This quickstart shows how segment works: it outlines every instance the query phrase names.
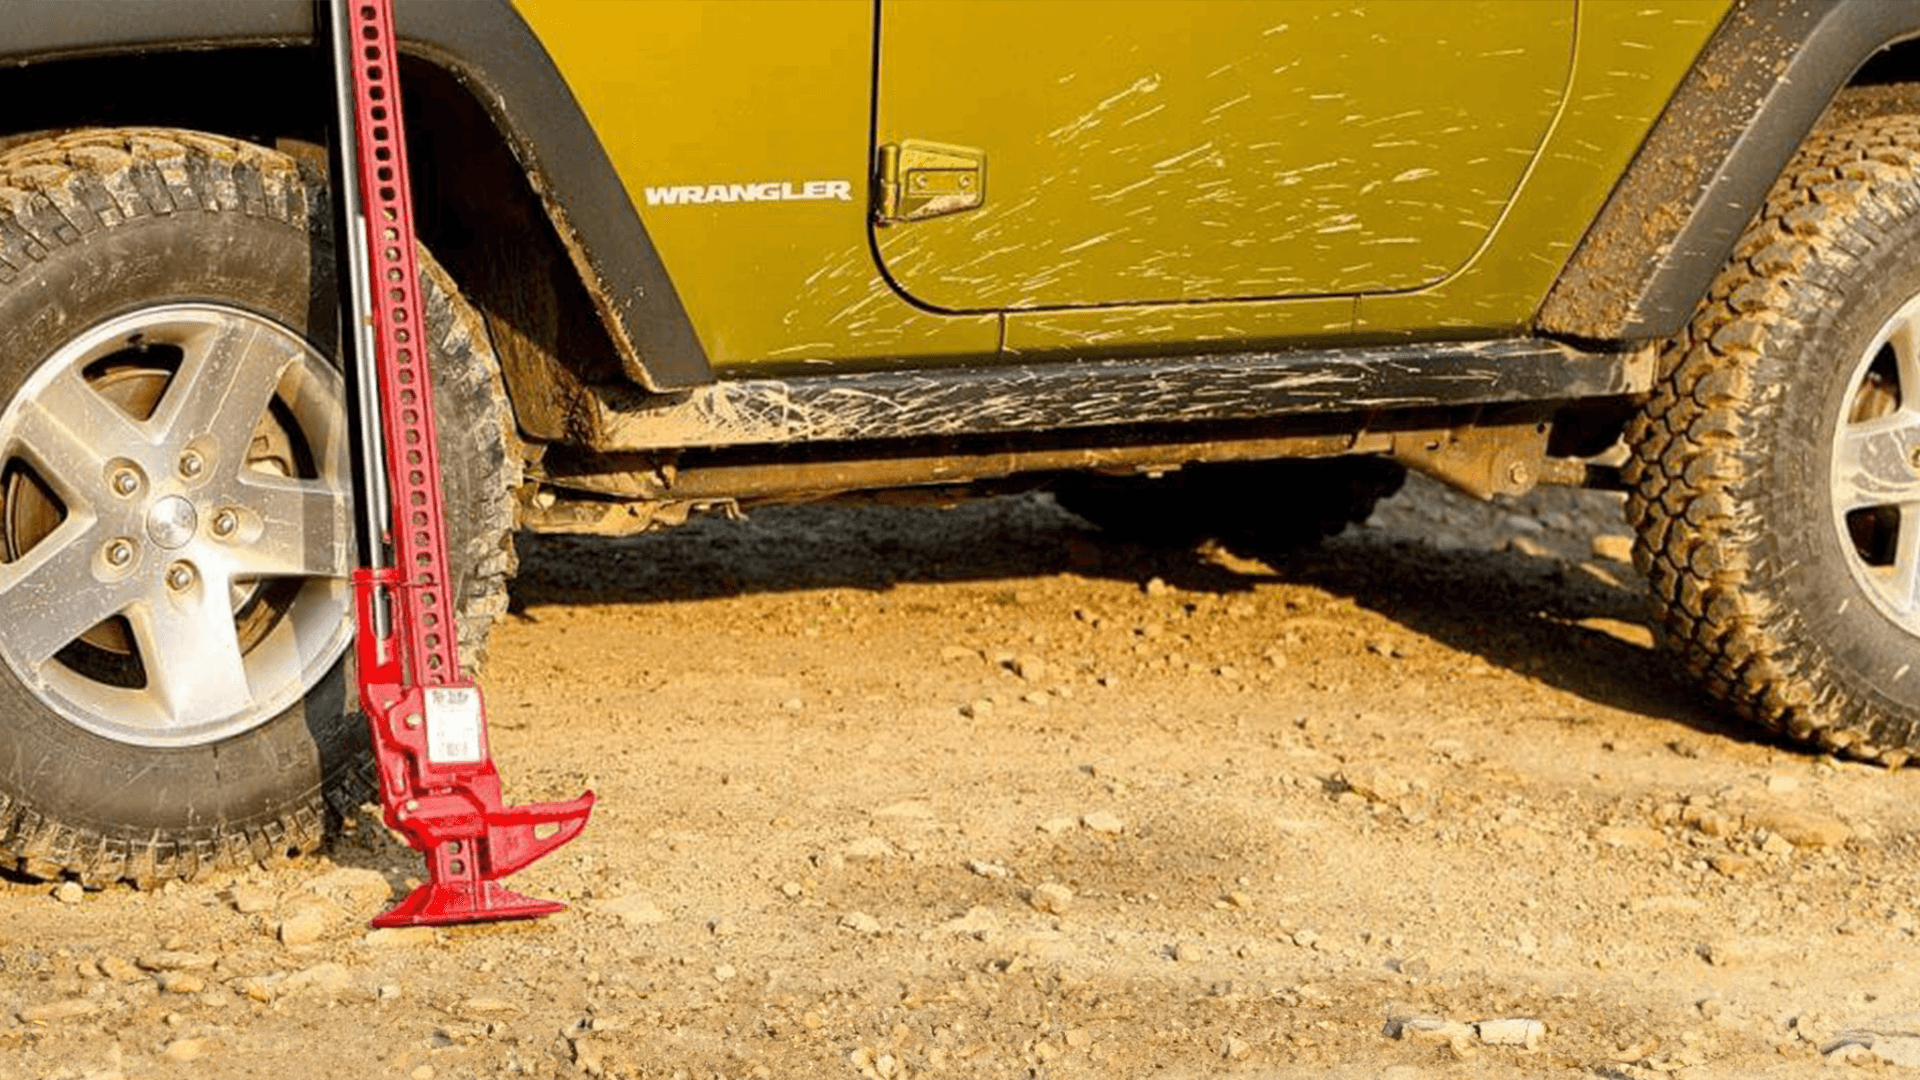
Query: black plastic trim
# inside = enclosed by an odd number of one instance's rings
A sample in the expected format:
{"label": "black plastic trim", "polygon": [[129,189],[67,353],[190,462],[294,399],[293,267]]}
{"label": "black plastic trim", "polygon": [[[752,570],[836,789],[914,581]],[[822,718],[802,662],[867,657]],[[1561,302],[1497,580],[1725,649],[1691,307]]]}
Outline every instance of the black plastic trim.
{"label": "black plastic trim", "polygon": [[1668,337],[1682,328],[1792,156],[1848,79],[1879,50],[1920,33],[1920,4],[1907,0],[1739,0],[1717,29],[1549,294],[1536,319],[1540,332],[1598,341],[1648,340]]}
{"label": "black plastic trim", "polygon": [[[709,360],[640,217],[587,119],[546,52],[508,0],[409,0],[396,5],[397,28],[405,50],[451,70],[489,109],[524,166],[538,178],[555,227],[582,275],[631,377],[653,390],[685,389],[712,381]],[[22,66],[50,60],[143,51],[216,49],[247,45],[303,45],[313,40],[312,0],[171,0],[165,3],[134,3],[127,0],[7,0],[0,65]]]}

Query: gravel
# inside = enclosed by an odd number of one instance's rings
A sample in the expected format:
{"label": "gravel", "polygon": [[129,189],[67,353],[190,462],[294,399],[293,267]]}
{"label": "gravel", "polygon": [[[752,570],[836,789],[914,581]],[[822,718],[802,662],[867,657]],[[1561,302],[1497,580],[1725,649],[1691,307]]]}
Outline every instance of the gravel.
{"label": "gravel", "polygon": [[[148,891],[113,884],[63,905],[50,884],[0,880],[0,1076],[68,1080],[177,1075],[225,1080],[258,1074],[447,1077],[1105,1076],[1422,1077],[1792,1077],[1914,1069],[1920,1028],[1888,1011],[1920,997],[1910,955],[1919,929],[1920,776],[1829,761],[1744,729],[1702,704],[1652,651],[1633,570],[1594,537],[1620,536],[1615,498],[1561,491],[1479,506],[1415,482],[1365,529],[1272,564],[1218,549],[1161,553],[1104,538],[1035,496],[951,510],[796,508],[639,540],[532,539],[486,678],[495,749],[514,801],[602,793],[583,837],[507,884],[575,904],[563,915],[512,925],[368,931],[365,919],[417,883],[422,864],[363,809],[328,851],[302,861]],[[317,921],[312,939],[278,935],[300,917]]]}

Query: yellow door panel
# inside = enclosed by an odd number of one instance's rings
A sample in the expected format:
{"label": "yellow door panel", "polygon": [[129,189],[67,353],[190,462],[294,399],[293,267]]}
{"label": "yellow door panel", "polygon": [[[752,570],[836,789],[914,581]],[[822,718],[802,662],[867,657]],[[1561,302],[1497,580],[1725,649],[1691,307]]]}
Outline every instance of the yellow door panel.
{"label": "yellow door panel", "polygon": [[1192,3],[1128,0],[1095,3],[1006,0],[881,0],[877,142],[883,147],[926,141],[984,153],[984,206],[876,229],[876,244],[890,276],[910,296],[941,311],[976,311],[1392,291],[1429,286],[1465,264],[1493,230],[1549,130],[1568,83],[1574,42],[1575,0],[1317,0]]}

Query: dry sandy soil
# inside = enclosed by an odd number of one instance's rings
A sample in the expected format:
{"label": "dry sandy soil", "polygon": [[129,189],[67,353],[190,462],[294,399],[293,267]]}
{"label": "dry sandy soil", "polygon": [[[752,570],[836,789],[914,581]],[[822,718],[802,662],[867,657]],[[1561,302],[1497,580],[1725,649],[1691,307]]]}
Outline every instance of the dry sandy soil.
{"label": "dry sandy soil", "polygon": [[1651,648],[1633,572],[1594,531],[1620,532],[1607,496],[1558,492],[1503,506],[1470,505],[1419,484],[1326,548],[1266,564],[1222,551],[1160,553],[1110,539],[1037,496],[938,509],[798,508],[626,541],[534,540],[485,678],[497,750],[513,799],[602,795],[590,830],[513,884],[575,905],[540,923],[370,934],[364,923],[421,870],[368,814],[319,859],[149,892],[0,881],[0,1077],[618,1077],[1737,1077],[1905,1074],[1920,1063],[1920,974],[1915,958],[1920,777],[1828,759],[1731,724],[1672,675]]}

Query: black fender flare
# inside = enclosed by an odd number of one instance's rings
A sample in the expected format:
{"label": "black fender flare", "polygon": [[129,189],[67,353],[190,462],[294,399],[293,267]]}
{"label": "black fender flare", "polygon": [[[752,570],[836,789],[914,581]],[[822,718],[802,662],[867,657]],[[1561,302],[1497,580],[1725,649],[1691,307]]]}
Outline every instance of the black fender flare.
{"label": "black fender flare", "polygon": [[[395,5],[402,50],[446,69],[480,100],[521,164],[533,176],[549,217],[586,285],[629,376],[654,391],[684,389],[713,381],[711,365],[655,247],[599,139],[548,53],[508,0],[416,0]],[[135,4],[114,0],[8,0],[5,35],[0,37],[0,65],[22,66],[51,60],[173,50],[203,50],[262,45],[298,46],[313,41],[315,8],[312,0],[188,0]]]}
{"label": "black fender flare", "polygon": [[1878,51],[1920,34],[1920,4],[1907,0],[1738,0],[1711,37],[1542,304],[1535,321],[1539,332],[1591,341],[1635,341],[1667,338],[1682,328],[1793,155],[1841,89]]}

